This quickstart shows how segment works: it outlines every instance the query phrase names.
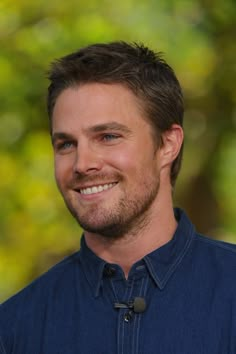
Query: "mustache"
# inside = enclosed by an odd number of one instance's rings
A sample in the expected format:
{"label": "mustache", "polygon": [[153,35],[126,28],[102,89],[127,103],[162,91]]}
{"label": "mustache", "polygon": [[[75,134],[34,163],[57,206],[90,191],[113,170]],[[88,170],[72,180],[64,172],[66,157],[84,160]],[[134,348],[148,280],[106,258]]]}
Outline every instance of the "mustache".
{"label": "mustache", "polygon": [[108,183],[120,181],[122,178],[122,176],[118,173],[99,173],[91,175],[84,174],[80,173],[77,173],[71,180],[69,183],[69,187],[73,189],[77,187],[78,185],[83,184],[91,184],[99,182],[100,183],[101,182],[103,183],[110,182]]}

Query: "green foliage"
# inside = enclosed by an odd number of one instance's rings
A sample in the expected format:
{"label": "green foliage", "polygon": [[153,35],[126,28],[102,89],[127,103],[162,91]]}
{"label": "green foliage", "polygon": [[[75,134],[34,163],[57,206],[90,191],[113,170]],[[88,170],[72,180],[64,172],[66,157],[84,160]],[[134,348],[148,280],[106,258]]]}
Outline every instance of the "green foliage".
{"label": "green foliage", "polygon": [[79,248],[80,229],[67,211],[56,189],[53,174],[53,159],[49,136],[45,100],[47,86],[46,71],[52,60],[89,43],[121,39],[146,43],[158,51],[164,51],[167,59],[175,69],[183,87],[186,99],[185,129],[186,133],[185,154],[182,173],[177,184],[176,203],[186,208],[200,230],[232,242],[236,242],[236,211],[235,164],[236,88],[235,84],[236,78],[235,61],[236,53],[235,38],[236,4],[234,0],[201,1],[175,0],[146,1],[142,0],[123,0],[118,2],[92,0],[82,1],[47,0],[30,1],[2,0],[0,6],[0,112],[1,116],[0,129],[0,199],[0,300],[5,298],[23,286],[65,255]]}

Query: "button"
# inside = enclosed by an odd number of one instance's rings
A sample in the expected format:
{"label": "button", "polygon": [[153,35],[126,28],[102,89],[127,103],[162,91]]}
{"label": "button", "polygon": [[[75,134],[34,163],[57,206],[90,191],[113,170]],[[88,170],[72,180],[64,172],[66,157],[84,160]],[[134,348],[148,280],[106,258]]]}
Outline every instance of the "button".
{"label": "button", "polygon": [[126,313],[125,313],[124,317],[124,321],[128,323],[132,318],[131,312],[130,311]]}
{"label": "button", "polygon": [[136,267],[136,270],[139,271],[144,269],[146,267],[144,265],[140,265]]}
{"label": "button", "polygon": [[115,275],[116,271],[117,270],[113,267],[109,266],[106,265],[104,268],[103,274],[108,277],[111,277]]}

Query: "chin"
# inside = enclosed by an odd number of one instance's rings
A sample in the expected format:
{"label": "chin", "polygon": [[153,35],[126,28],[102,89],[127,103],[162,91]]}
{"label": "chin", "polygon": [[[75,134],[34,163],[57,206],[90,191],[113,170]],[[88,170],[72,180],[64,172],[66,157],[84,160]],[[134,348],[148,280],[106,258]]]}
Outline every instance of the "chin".
{"label": "chin", "polygon": [[77,221],[82,228],[87,232],[94,234],[99,235],[103,237],[111,239],[115,239],[122,238],[125,233],[127,232],[128,228],[125,226],[115,222],[114,221],[109,223],[106,220],[102,222],[101,220],[96,222],[95,222],[93,218],[93,221],[89,220],[84,220],[80,218],[76,217]]}

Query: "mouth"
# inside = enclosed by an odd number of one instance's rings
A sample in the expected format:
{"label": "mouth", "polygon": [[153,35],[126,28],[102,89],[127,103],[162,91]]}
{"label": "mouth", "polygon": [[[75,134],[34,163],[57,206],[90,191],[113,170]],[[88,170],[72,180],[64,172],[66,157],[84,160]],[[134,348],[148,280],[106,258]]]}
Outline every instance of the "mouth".
{"label": "mouth", "polygon": [[87,195],[97,194],[110,189],[114,187],[118,182],[112,182],[114,183],[99,184],[101,185],[92,186],[84,188],[79,189],[77,190],[80,194]]}

